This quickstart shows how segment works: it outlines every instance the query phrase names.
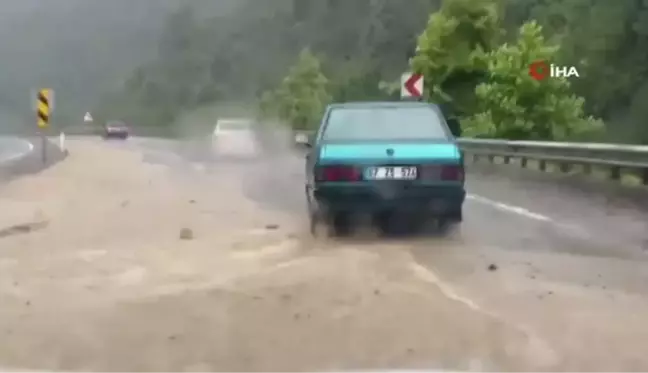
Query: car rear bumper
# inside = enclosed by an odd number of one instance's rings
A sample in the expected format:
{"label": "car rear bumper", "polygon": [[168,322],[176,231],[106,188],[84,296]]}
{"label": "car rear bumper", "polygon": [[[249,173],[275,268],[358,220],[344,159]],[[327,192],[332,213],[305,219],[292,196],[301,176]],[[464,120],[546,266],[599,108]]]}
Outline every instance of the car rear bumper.
{"label": "car rear bumper", "polygon": [[327,212],[373,213],[385,211],[392,211],[418,213],[426,213],[432,215],[455,215],[460,213],[466,194],[463,185],[433,185],[417,186],[393,184],[389,185],[340,187],[332,186],[319,186],[314,189],[312,194],[318,209]]}

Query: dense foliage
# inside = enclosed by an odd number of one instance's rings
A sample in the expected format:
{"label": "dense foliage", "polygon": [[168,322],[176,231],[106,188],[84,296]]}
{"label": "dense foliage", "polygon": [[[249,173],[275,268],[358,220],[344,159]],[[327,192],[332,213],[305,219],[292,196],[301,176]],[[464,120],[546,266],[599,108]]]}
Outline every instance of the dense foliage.
{"label": "dense foliage", "polygon": [[541,29],[534,21],[521,26],[517,42],[511,45],[505,44],[485,53],[479,53],[472,58],[485,67],[484,74],[487,78],[477,84],[475,90],[475,105],[469,108],[470,116],[463,122],[466,136],[495,137],[513,139],[550,139],[561,140],[585,138],[586,134],[596,134],[603,126],[601,122],[591,117],[586,117],[583,110],[584,98],[573,95],[568,78],[537,81],[529,76],[528,66],[536,60],[554,60],[559,47],[546,44],[541,34]]}
{"label": "dense foliage", "polygon": [[327,90],[328,81],[321,71],[319,60],[306,48],[300,54],[297,62],[289,71],[287,75],[276,90],[265,92],[262,96],[260,106],[265,118],[275,118],[290,124],[294,128],[299,130],[314,128],[331,98]]}
{"label": "dense foliage", "polygon": [[[314,125],[318,114],[328,101],[394,99],[394,83],[403,71],[411,69],[425,74],[427,95],[431,101],[451,103],[462,119],[468,135],[541,139],[601,139],[648,143],[647,105],[642,104],[648,97],[648,3],[632,0],[421,0],[271,0],[264,1],[242,0],[232,16],[199,20],[189,7],[174,14],[167,23],[167,29],[160,41],[158,59],[138,69],[125,85],[103,109],[103,113],[119,113],[137,123],[158,125],[169,124],[182,112],[221,101],[255,103],[260,101],[265,115],[274,116],[300,128]],[[580,79],[535,81],[527,75],[528,65],[537,58],[579,67]]]}

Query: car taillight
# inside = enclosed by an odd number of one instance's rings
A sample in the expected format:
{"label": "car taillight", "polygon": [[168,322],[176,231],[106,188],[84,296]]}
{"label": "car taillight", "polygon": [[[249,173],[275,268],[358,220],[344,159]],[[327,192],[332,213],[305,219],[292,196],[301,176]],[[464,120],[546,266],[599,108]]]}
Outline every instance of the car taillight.
{"label": "car taillight", "polygon": [[450,166],[443,166],[441,169],[441,179],[447,181],[464,181],[464,170],[462,166],[458,165],[452,165]]}
{"label": "car taillight", "polygon": [[318,168],[317,177],[318,181],[326,181],[330,182],[343,181],[357,181],[361,179],[361,174],[360,170],[355,167],[351,166],[327,166]]}

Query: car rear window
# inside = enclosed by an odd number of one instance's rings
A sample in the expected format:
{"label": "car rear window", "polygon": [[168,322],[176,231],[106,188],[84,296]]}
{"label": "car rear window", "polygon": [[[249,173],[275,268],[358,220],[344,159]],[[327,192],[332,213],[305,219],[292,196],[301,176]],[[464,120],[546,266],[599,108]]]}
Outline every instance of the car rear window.
{"label": "car rear window", "polygon": [[443,119],[438,112],[431,107],[426,106],[408,107],[387,106],[383,107],[364,107],[360,108],[346,107],[335,108],[330,111],[322,137],[322,141],[385,140],[435,140],[448,139],[448,135],[443,124]]}

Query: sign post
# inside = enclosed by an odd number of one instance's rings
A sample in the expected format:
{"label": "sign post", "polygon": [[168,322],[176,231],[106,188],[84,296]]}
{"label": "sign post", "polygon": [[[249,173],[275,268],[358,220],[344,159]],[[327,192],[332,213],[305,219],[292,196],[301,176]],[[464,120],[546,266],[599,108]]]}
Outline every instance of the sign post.
{"label": "sign post", "polygon": [[89,124],[93,122],[93,118],[89,111],[84,116],[83,121],[85,122],[83,123]]}
{"label": "sign post", "polygon": [[47,163],[47,150],[46,129],[48,129],[50,124],[51,114],[53,106],[53,90],[49,89],[39,89],[36,95],[36,105],[37,123],[41,137],[42,144],[41,145],[42,160],[44,164]]}
{"label": "sign post", "polygon": [[423,91],[424,87],[423,76],[420,74],[416,74],[410,72],[402,74],[401,79],[401,98],[408,98],[421,99],[423,96]]}

